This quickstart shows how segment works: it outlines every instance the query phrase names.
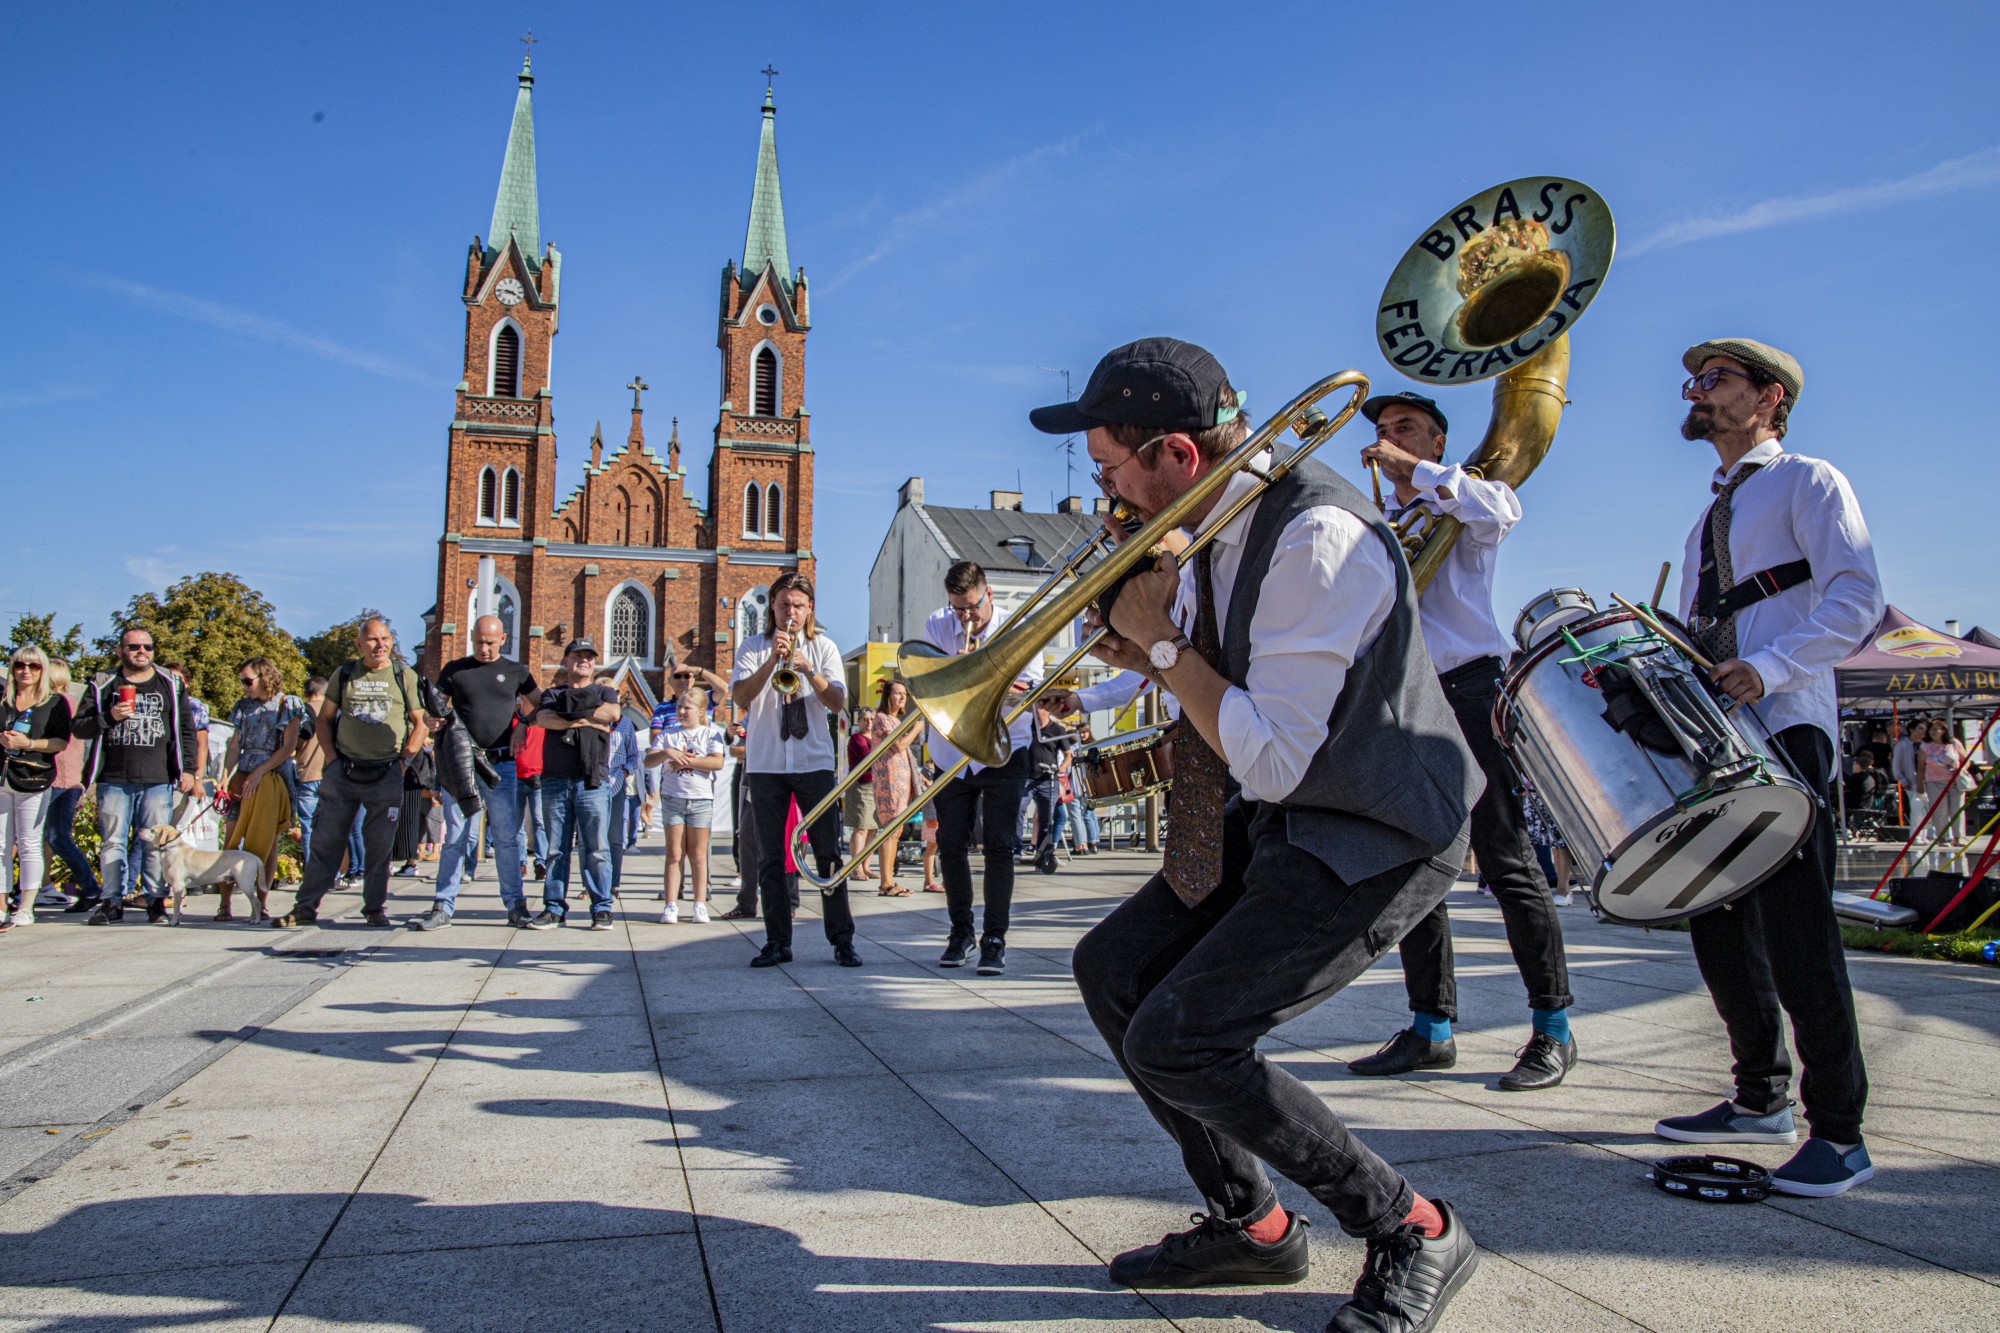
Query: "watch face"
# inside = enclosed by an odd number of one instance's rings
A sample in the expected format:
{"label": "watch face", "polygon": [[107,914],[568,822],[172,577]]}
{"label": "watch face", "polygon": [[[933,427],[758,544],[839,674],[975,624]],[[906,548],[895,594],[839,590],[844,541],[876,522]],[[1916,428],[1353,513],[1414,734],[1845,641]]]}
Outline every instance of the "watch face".
{"label": "watch face", "polygon": [[1163,671],[1171,669],[1177,662],[1180,650],[1173,641],[1163,640],[1152,645],[1149,651],[1149,660],[1156,669]]}
{"label": "watch face", "polygon": [[496,286],[495,295],[503,305],[511,306],[522,300],[525,294],[522,284],[512,277],[501,280]]}

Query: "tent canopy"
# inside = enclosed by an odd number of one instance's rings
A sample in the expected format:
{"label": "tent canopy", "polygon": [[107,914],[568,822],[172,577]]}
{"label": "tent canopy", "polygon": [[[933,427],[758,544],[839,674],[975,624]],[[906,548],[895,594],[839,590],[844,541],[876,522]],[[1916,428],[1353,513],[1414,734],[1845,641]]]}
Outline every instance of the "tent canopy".
{"label": "tent canopy", "polygon": [[1837,689],[1843,705],[1886,705],[1892,701],[1921,699],[1929,706],[1987,700],[2000,702],[2000,645],[1955,637],[1922,625],[1893,606],[1888,606],[1880,623],[1856,652],[1836,667]]}
{"label": "tent canopy", "polygon": [[1976,625],[1965,637],[1967,641],[1987,648],[2000,649],[2000,635],[1996,635]]}

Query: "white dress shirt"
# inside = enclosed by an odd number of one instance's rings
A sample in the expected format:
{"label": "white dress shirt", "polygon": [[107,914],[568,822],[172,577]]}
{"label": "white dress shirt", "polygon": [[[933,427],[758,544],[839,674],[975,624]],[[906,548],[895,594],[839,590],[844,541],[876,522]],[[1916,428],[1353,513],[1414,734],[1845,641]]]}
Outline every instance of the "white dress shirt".
{"label": "white dress shirt", "polygon": [[[933,612],[927,619],[924,638],[932,645],[949,654],[963,653],[966,647],[966,626],[947,605]],[[962,755],[935,727],[929,729],[928,747],[930,758],[942,768],[955,763]],[[1008,729],[1014,751],[1024,750],[1033,738],[1033,708],[1022,713]],[[981,645],[990,643],[1006,622],[1009,613],[994,600],[991,619],[980,637]],[[1016,679],[1016,683],[1032,688],[1042,681],[1046,670],[1038,652],[1028,666]],[[987,767],[975,761],[968,764],[967,773],[975,773]],[[1010,695],[1006,707],[1011,708],[1021,697]]]}
{"label": "white dress shirt", "polygon": [[[1728,553],[1739,584],[1753,574],[1802,558],[1811,562],[1811,579],[1739,611],[1735,617],[1739,656],[1757,671],[1766,693],[1753,710],[1773,735],[1800,723],[1818,726],[1839,749],[1834,666],[1853,652],[1879,622],[1885,607],[1871,541],[1860,507],[1844,475],[1829,462],[1785,452],[1774,438],[1754,446],[1735,466],[1764,465],[1734,491]],[[1682,564],[1679,609],[1683,622],[1690,618],[1698,587],[1701,535],[1708,511],[1705,507],[1688,535]],[[1716,469],[1713,482],[1720,486],[1736,471]]]}
{"label": "white dress shirt", "polygon": [[1497,623],[1491,600],[1498,546],[1523,513],[1519,500],[1511,486],[1470,476],[1462,466],[1425,462],[1416,463],[1411,483],[1421,494],[1409,505],[1390,509],[1389,518],[1392,523],[1416,509],[1457,519],[1464,527],[1419,600],[1419,614],[1425,644],[1440,675],[1484,656],[1498,656],[1504,661],[1514,648]]}
{"label": "white dress shirt", "polygon": [[1135,671],[1126,670],[1104,680],[1079,688],[1076,692],[1080,710],[1087,713],[1105,710],[1121,710],[1131,703],[1150,683],[1148,676]]}
{"label": "white dress shirt", "polygon": [[[797,697],[804,702],[808,722],[806,737],[787,739],[781,735],[782,708],[786,701],[767,680],[765,688],[753,699],[745,715],[745,772],[794,774],[835,769],[834,745],[828,724],[828,710],[806,683]],[[840,651],[825,631],[799,641],[798,653],[821,678],[840,684],[845,680]],[[759,635],[745,639],[734,660],[731,687],[756,673],[771,655],[771,636]]]}
{"label": "white dress shirt", "polygon": [[[1281,802],[1293,792],[1328,733],[1328,722],[1350,667],[1375,639],[1395,606],[1395,558],[1362,519],[1335,505],[1307,508],[1280,531],[1251,625],[1247,687],[1230,686],[1218,711],[1222,753],[1246,798]],[[1231,596],[1248,534],[1261,504],[1261,497],[1219,531],[1212,545],[1212,578],[1218,633],[1226,631]],[[1184,561],[1172,617],[1191,638],[1197,600],[1195,560]],[[1200,532],[1258,482],[1246,471],[1233,475]]]}

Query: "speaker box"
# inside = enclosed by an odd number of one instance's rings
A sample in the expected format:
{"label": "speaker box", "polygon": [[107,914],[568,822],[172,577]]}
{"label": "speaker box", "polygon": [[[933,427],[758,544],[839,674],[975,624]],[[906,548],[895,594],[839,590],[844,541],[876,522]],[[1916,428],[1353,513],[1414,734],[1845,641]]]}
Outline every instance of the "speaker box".
{"label": "speaker box", "polygon": [[[1890,902],[1915,910],[1919,918],[1918,929],[1924,929],[1965,886],[1965,875],[1934,871],[1925,876],[1900,878],[1891,881]],[[1963,930],[2000,897],[2000,884],[1990,877],[1984,877],[1936,928],[1947,933]]]}

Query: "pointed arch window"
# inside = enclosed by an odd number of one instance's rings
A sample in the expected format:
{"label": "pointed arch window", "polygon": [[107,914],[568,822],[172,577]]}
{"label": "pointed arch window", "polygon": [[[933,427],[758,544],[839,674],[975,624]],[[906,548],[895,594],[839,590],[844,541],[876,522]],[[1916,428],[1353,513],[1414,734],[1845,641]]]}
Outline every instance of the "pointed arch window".
{"label": "pointed arch window", "polygon": [[516,525],[520,524],[521,476],[517,469],[510,466],[505,469],[501,476],[499,502],[499,522],[504,525]]}
{"label": "pointed arch window", "polygon": [[492,396],[512,398],[519,397],[521,354],[521,339],[518,329],[510,322],[499,327],[494,340],[492,363]]}
{"label": "pointed arch window", "polygon": [[783,539],[784,501],[782,486],[774,482],[767,487],[766,493],[764,534],[767,539],[779,540]]}
{"label": "pointed arch window", "polygon": [[498,520],[498,480],[494,469],[490,465],[481,469],[478,480],[477,511],[477,522],[482,525],[495,525]]}
{"label": "pointed arch window", "polygon": [[761,536],[762,512],[762,490],[756,482],[746,484],[743,497],[743,514],[742,535],[749,538],[755,538]]}
{"label": "pointed arch window", "polygon": [[780,398],[780,367],[776,352],[768,343],[759,346],[753,357],[752,376],[752,411],[756,415],[769,417],[778,415]]}
{"label": "pointed arch window", "polygon": [[650,636],[651,608],[643,592],[635,586],[626,586],[617,593],[611,606],[609,620],[609,653],[612,658],[634,658],[644,660],[648,657],[647,647]]}

